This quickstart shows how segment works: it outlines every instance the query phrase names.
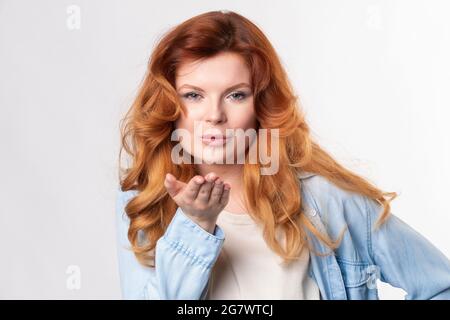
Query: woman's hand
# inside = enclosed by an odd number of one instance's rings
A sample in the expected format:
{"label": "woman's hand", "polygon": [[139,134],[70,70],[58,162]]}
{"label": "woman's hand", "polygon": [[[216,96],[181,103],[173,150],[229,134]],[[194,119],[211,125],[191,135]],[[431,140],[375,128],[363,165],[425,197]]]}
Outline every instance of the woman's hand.
{"label": "woman's hand", "polygon": [[183,211],[198,224],[211,233],[213,234],[218,215],[225,207],[229,201],[230,189],[230,185],[222,181],[215,173],[211,172],[204,178],[199,175],[194,176],[187,184],[178,180],[171,174],[167,172],[164,184],[169,194],[172,198]]}

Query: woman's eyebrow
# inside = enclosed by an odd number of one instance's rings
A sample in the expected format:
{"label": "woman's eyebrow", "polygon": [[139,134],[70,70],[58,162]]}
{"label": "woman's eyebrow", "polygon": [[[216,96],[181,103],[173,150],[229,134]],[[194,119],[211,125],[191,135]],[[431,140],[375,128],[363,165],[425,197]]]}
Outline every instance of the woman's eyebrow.
{"label": "woman's eyebrow", "polygon": [[[244,83],[239,83],[230,87],[225,90],[226,92],[231,91],[237,88],[244,87],[252,87],[247,83],[242,82]],[[184,85],[180,86],[178,90],[182,89],[183,88],[189,88],[194,89],[201,92],[203,92],[205,91],[201,88],[193,85],[187,84],[182,84]]]}

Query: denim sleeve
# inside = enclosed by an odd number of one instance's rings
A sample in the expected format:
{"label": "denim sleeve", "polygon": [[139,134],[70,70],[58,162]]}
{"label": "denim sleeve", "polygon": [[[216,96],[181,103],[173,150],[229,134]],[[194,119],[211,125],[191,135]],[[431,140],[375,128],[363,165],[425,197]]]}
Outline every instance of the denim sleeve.
{"label": "denim sleeve", "polygon": [[393,215],[378,229],[373,231],[374,224],[382,211],[382,206],[371,199],[365,198],[368,218],[369,251],[375,263],[379,268],[381,281],[386,282],[407,292],[405,299],[410,300],[450,299],[450,262],[447,257],[425,238],[399,218]]}
{"label": "denim sleeve", "polygon": [[135,194],[131,191],[123,192],[119,190],[116,201],[116,218],[118,253],[118,260],[121,290],[123,299],[159,300],[172,299],[170,300],[183,299],[194,300],[205,299],[211,270],[217,259],[225,238],[223,230],[217,225],[213,234],[209,233],[184,214],[182,210],[178,207],[171,222],[163,235],[157,242],[155,250],[155,267],[151,268],[141,265],[136,258],[131,248],[128,236],[129,219],[124,210],[127,203]]}

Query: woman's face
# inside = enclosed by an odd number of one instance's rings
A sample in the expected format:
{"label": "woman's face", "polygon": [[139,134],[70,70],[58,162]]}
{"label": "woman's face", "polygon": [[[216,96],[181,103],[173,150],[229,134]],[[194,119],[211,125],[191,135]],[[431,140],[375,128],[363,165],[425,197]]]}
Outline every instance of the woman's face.
{"label": "woman's face", "polygon": [[176,129],[185,129],[190,135],[190,142],[182,138],[180,143],[185,152],[193,156],[195,160],[208,163],[230,163],[230,151],[235,155],[231,158],[234,163],[237,157],[243,157],[249,146],[255,140],[243,138],[245,147],[237,143],[235,134],[237,129],[242,129],[245,133],[247,129],[256,129],[257,123],[254,110],[254,98],[252,94],[250,72],[243,59],[238,53],[223,52],[213,57],[202,60],[185,62],[178,69],[176,73],[176,89],[187,113],[182,113],[175,123]]}

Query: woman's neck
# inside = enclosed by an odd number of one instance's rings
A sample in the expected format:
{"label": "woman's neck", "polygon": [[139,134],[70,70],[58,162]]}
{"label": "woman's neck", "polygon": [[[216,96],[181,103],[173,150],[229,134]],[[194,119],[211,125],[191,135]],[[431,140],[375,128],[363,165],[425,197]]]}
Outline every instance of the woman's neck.
{"label": "woman's neck", "polygon": [[225,182],[230,184],[232,188],[237,186],[242,185],[242,181],[244,165],[242,164],[195,164],[195,170],[199,175],[206,176],[208,173],[213,172],[218,176]]}

